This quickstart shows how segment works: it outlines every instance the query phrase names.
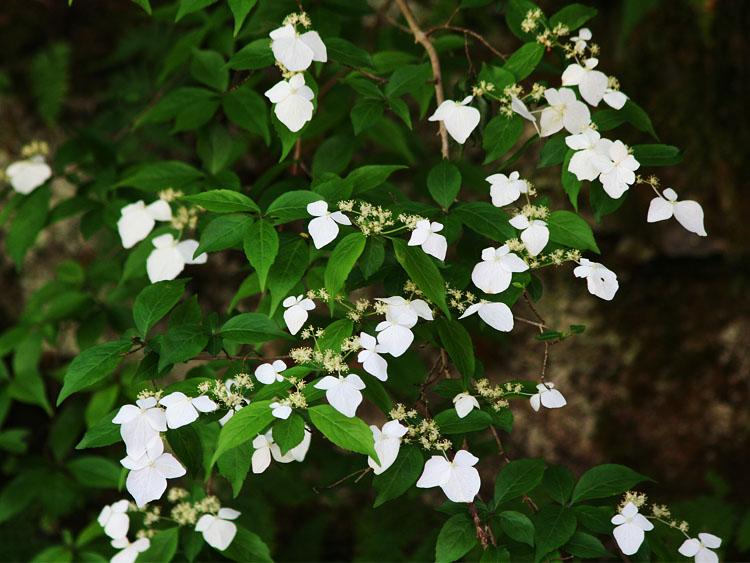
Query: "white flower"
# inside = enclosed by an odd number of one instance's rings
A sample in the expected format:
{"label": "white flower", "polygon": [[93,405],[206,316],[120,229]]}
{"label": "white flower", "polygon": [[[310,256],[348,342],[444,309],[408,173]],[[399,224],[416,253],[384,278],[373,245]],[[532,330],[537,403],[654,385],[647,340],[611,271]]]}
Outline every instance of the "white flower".
{"label": "white flower", "polygon": [[316,388],[326,391],[326,399],[333,408],[348,417],[354,417],[357,409],[363,399],[361,391],[366,387],[361,378],[355,374],[350,374],[346,376],[339,375],[338,377],[330,376],[325,376],[313,386]]}
{"label": "white flower", "polygon": [[270,403],[269,407],[272,409],[272,414],[275,418],[284,419],[288,419],[292,412],[291,406],[283,404],[277,401]]}
{"label": "white flower", "polygon": [[565,137],[566,146],[576,151],[569,161],[568,171],[574,174],[579,181],[593,181],[612,164],[608,156],[608,152],[611,141],[601,138],[599,132],[589,127],[578,134]]}
{"label": "white flower", "polygon": [[433,314],[428,303],[421,299],[416,299],[408,300],[400,296],[394,296],[385,298],[376,298],[387,305],[386,316],[386,320],[393,321],[410,328],[414,326],[420,317],[426,320],[433,320]]}
{"label": "white flower", "polygon": [[719,559],[715,552],[710,550],[720,548],[722,542],[721,538],[709,533],[698,533],[698,539],[694,538],[685,540],[678,550],[680,554],[686,557],[694,557],[695,563],[718,563]]}
{"label": "white flower", "polygon": [[285,298],[282,304],[286,309],[283,315],[284,320],[290,333],[294,335],[300,330],[308,318],[308,311],[315,310],[315,304],[311,299],[306,298],[302,295],[292,296]]}
{"label": "white flower", "polygon": [[491,327],[499,331],[505,332],[509,332],[513,329],[514,321],[512,313],[509,307],[505,303],[497,302],[480,301],[480,302],[469,305],[459,318],[463,319],[478,312],[480,318]]}
{"label": "white flower", "polygon": [[398,456],[402,437],[407,433],[408,428],[404,426],[397,420],[391,420],[383,425],[382,430],[372,424],[370,427],[372,431],[374,440],[374,448],[380,463],[376,463],[372,457],[368,457],[368,464],[377,476],[387,470],[395,461]]}
{"label": "white flower", "polygon": [[414,335],[410,327],[414,325],[405,325],[401,318],[391,321],[387,320],[380,322],[376,327],[378,343],[382,351],[390,354],[395,357],[399,357],[405,353],[414,340]]}
{"label": "white flower", "polygon": [[428,119],[431,121],[442,121],[451,137],[460,144],[463,144],[479,123],[480,119],[480,112],[475,108],[467,106],[472,100],[474,96],[468,96],[460,102],[449,100],[444,101]]}
{"label": "white flower", "polygon": [[575,92],[568,88],[557,89],[549,88],[545,90],[544,95],[549,104],[542,112],[540,120],[542,137],[550,136],[564,128],[572,134],[577,134],[584,130],[591,122],[590,111],[584,103],[576,99]]}
{"label": "white flower", "polygon": [[193,256],[199,245],[197,241],[189,239],[179,242],[170,234],[163,234],[153,239],[152,243],[155,248],[148,257],[146,265],[149,279],[153,284],[159,281],[174,280],[188,264],[205,264],[208,260],[205,252],[196,257]]}
{"label": "white flower", "polygon": [[530,402],[531,406],[535,411],[539,411],[540,406],[550,409],[555,408],[560,408],[566,405],[567,403],[563,395],[556,389],[554,389],[554,384],[550,383],[541,383],[536,386],[538,392],[530,397]]}
{"label": "white flower", "polygon": [[588,291],[593,295],[605,300],[611,300],[619,289],[619,284],[616,274],[601,264],[582,257],[579,263],[581,264],[575,268],[573,272],[576,277],[587,279],[587,283]]}
{"label": "white flower", "polygon": [[276,382],[280,382],[284,380],[284,377],[280,373],[288,368],[283,360],[276,360],[272,363],[265,363],[258,366],[255,371],[255,377],[262,383],[267,385]]}
{"label": "white flower", "polygon": [[306,70],[314,61],[327,62],[327,53],[326,48],[318,33],[313,30],[299,35],[293,25],[286,25],[270,32],[271,46],[275,59],[290,71],[296,72]]}
{"label": "white flower", "polygon": [[274,112],[277,118],[292,132],[298,132],[307,122],[312,119],[314,107],[312,101],[315,93],[305,84],[304,74],[296,74],[287,81],[283,79],[265,92],[265,96],[274,104]]}
{"label": "white flower", "polygon": [[490,193],[493,205],[497,207],[502,207],[510,204],[514,202],[519,198],[521,194],[528,193],[528,181],[519,178],[519,172],[515,171],[508,176],[501,173],[490,175],[485,180],[490,183]]}
{"label": "white flower", "polygon": [[442,261],[445,257],[447,249],[447,241],[443,235],[438,234],[443,228],[443,224],[436,222],[431,222],[428,220],[421,220],[417,222],[415,230],[412,233],[407,245],[412,246],[420,246],[424,252]]}
{"label": "white flower", "polygon": [[452,462],[440,455],[432,456],[426,463],[422,474],[416,484],[417,488],[428,488],[439,486],[450,500],[454,502],[471,503],[480,490],[481,482],[478,471],[473,466],[480,460],[465,450],[461,450],[456,453]]}
{"label": "white flower", "polygon": [[482,261],[475,266],[472,272],[472,281],[481,290],[489,294],[496,294],[506,290],[510,285],[513,272],[526,272],[530,267],[519,257],[511,252],[507,244],[497,248],[485,248],[481,255]]}
{"label": "white flower", "polygon": [[129,504],[129,500],[121,500],[104,507],[98,516],[97,521],[104,530],[106,535],[113,539],[126,537],[129,527],[129,518],[127,514]]}
{"label": "white flower", "polygon": [[579,54],[583,53],[587,47],[588,43],[592,38],[592,33],[589,28],[581,28],[577,35],[570,37],[570,41],[574,43],[574,51]]}
{"label": "white flower", "polygon": [[623,195],[635,181],[635,171],[641,166],[632,154],[630,154],[626,145],[618,140],[609,144],[607,155],[611,162],[603,169],[599,178],[606,193],[615,200]]}
{"label": "white flower", "polygon": [[536,118],[530,111],[524,102],[515,96],[511,96],[511,110],[519,115],[523,118],[533,123],[536,129],[537,125],[537,121]]}
{"label": "white flower", "polygon": [[536,256],[542,251],[549,241],[549,230],[545,221],[538,219],[529,220],[524,214],[518,214],[512,218],[509,222],[513,227],[522,231],[520,237],[526,249],[531,256]]}
{"label": "white flower", "polygon": [[146,538],[141,538],[131,543],[126,537],[120,537],[122,538],[113,539],[111,545],[116,548],[121,549],[110,561],[110,563],[134,563],[140,553],[147,551],[150,546],[150,539]]}
{"label": "white flower", "polygon": [[263,473],[269,466],[272,458],[278,462],[283,463],[289,463],[293,461],[302,462],[305,458],[311,442],[311,433],[307,427],[305,427],[303,438],[301,442],[296,446],[290,449],[287,453],[282,455],[279,446],[274,442],[271,429],[263,435],[258,435],[253,441],[252,469],[255,474]]}
{"label": "white flower", "polygon": [[474,396],[467,392],[463,392],[456,395],[453,399],[454,407],[459,418],[464,418],[475,408],[479,409],[480,407],[478,401]]}
{"label": "white flower", "polygon": [[195,532],[201,532],[205,541],[211,546],[220,551],[225,550],[232,543],[237,531],[237,526],[230,520],[234,520],[240,516],[241,512],[228,508],[220,508],[217,515],[205,514],[198,520],[195,526]]}
{"label": "white flower", "polygon": [[663,190],[661,197],[657,197],[652,200],[649,207],[647,219],[649,223],[666,220],[674,216],[677,221],[687,230],[701,236],[708,236],[704,227],[704,214],[702,208],[699,203],[691,200],[678,201],[678,195],[671,187]]}
{"label": "white flower", "polygon": [[331,242],[338,236],[339,230],[338,224],[345,225],[351,225],[351,221],[346,215],[339,211],[329,212],[327,202],[322,200],[307,204],[307,212],[314,217],[308,224],[308,230],[313,240],[314,246],[319,249]]}
{"label": "white flower", "polygon": [[604,93],[603,97],[603,101],[612,108],[616,110],[620,110],[624,106],[628,99],[627,95],[618,90],[611,88],[607,88]]}
{"label": "white flower", "polygon": [[171,221],[172,217],[171,208],[167,202],[160,199],[146,206],[142,200],[136,202],[125,206],[121,210],[121,216],[117,224],[119,234],[124,248],[128,249],[133,247],[137,243],[143,240],[150,234],[154,227],[156,221]]}
{"label": "white flower", "polygon": [[50,178],[52,173],[51,168],[47,165],[43,156],[38,155],[28,159],[15,162],[8,166],[5,172],[12,187],[17,192],[26,196],[42,185]]}
{"label": "white flower", "polygon": [[227,412],[227,413],[218,420],[220,426],[224,426],[234,415],[237,412],[242,409],[245,405],[237,405],[232,409],[231,407]]}
{"label": "white flower", "polygon": [[649,531],[653,529],[654,525],[642,515],[638,513],[638,509],[632,502],[628,502],[623,508],[620,513],[616,515],[611,519],[611,523],[616,526],[613,532],[614,537],[622,553],[626,555],[632,555],[636,553],[645,539],[645,531]]}
{"label": "white flower", "polygon": [[113,419],[112,423],[121,425],[120,430],[122,438],[125,443],[127,455],[133,458],[139,458],[145,454],[148,443],[161,432],[167,432],[166,417],[164,410],[158,407],[156,398],[150,397],[137,400],[135,405],[123,405]]}
{"label": "white flower", "polygon": [[608,87],[608,77],[600,71],[594,70],[598,63],[598,59],[594,58],[590,58],[585,61],[583,66],[575,63],[568,66],[562,75],[562,86],[578,86],[582,98],[592,106],[597,106],[602,99]]}
{"label": "white flower", "polygon": [[167,487],[167,479],[177,478],[186,474],[186,470],[172,454],[164,452],[164,446],[161,437],[155,436],[149,443],[144,454],[138,458],[127,457],[121,460],[121,465],[130,470],[126,482],[126,487],[135,500],[138,507],[142,507],[149,502],[160,499]]}
{"label": "white flower", "polygon": [[191,423],[198,419],[200,412],[204,413],[216,411],[219,406],[208,397],[204,395],[194,398],[189,397],[181,392],[174,392],[158,400],[160,404],[166,408],[166,421],[169,428],[175,429]]}
{"label": "white flower", "polygon": [[376,338],[363,332],[359,335],[359,341],[362,348],[357,357],[357,361],[362,364],[364,370],[371,375],[382,381],[386,381],[388,377],[387,370],[388,366],[387,361],[379,354],[382,352],[387,352],[382,345],[379,345]]}

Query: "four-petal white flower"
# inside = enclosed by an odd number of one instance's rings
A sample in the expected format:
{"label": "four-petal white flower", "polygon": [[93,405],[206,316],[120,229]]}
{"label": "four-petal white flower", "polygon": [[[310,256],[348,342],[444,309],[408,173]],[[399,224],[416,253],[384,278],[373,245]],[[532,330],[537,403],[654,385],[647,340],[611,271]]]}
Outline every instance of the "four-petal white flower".
{"label": "four-petal white flower", "polygon": [[195,264],[205,264],[207,260],[207,253],[202,253],[194,258],[194,253],[200,244],[196,241],[189,239],[182,241],[178,241],[169,233],[153,238],[152,243],[155,248],[148,257],[146,266],[149,279],[153,283],[175,279],[184,269],[186,265]]}
{"label": "four-petal white flower", "polygon": [[630,152],[625,144],[618,140],[613,142],[608,143],[607,155],[610,161],[603,169],[599,178],[606,193],[614,199],[617,199],[625,193],[636,180],[635,172],[641,165]]}
{"label": "four-petal white flower", "polygon": [[314,245],[318,250],[332,241],[338,236],[339,230],[339,224],[344,225],[351,225],[351,220],[344,214],[340,211],[328,212],[328,203],[324,200],[320,200],[307,205],[307,212],[314,217],[308,224],[308,231],[313,240]]}
{"label": "four-petal white flower", "polygon": [[452,502],[471,503],[480,490],[481,482],[478,471],[473,466],[480,460],[465,450],[460,450],[455,455],[453,461],[449,461],[444,457],[439,455],[433,456],[426,462],[422,474],[416,484],[417,488],[429,488],[439,486]]}
{"label": "four-petal white flower", "polygon": [[493,174],[487,177],[486,181],[490,183],[490,194],[493,205],[497,207],[503,207],[516,201],[521,195],[528,192],[528,182],[520,178],[519,172],[515,171],[508,176],[501,173]]}
{"label": "four-petal white flower", "polygon": [[291,335],[295,335],[302,327],[308,318],[308,312],[315,309],[315,303],[310,299],[303,296],[303,295],[286,297],[281,304],[287,309],[284,311],[283,318]]}
{"label": "four-petal white flower", "polygon": [[554,384],[548,382],[537,384],[537,393],[530,397],[530,405],[535,411],[539,411],[540,407],[542,406],[549,409],[556,408],[560,408],[566,405],[567,403],[560,391],[554,388]]}
{"label": "four-petal white flower", "polygon": [[562,75],[562,86],[578,86],[582,98],[591,105],[595,107],[600,103],[608,86],[609,81],[607,75],[595,69],[598,64],[598,59],[594,58],[589,58],[581,65],[574,63],[568,66]]}
{"label": "four-petal white flower", "polygon": [[616,515],[611,519],[611,523],[617,527],[612,531],[616,541],[623,554],[628,555],[632,555],[636,553],[645,539],[645,532],[653,529],[654,525],[645,517],[638,512],[638,508],[632,502],[628,502],[623,508],[620,513]]}
{"label": "four-petal white flower", "polygon": [[175,429],[191,423],[198,419],[200,411],[202,413],[212,412],[218,409],[218,405],[208,397],[204,395],[193,398],[189,397],[181,392],[173,392],[159,400],[159,404],[166,408],[166,420],[168,428]]}
{"label": "four-petal white flower", "polygon": [[549,241],[549,230],[546,222],[540,219],[530,219],[522,214],[518,214],[508,221],[513,227],[522,231],[520,237],[526,249],[531,256],[536,256],[542,251]]}
{"label": "four-petal white flower", "polygon": [[238,518],[241,513],[233,509],[227,508],[219,508],[217,515],[209,514],[204,514],[196,523],[194,531],[202,533],[204,540],[211,546],[220,551],[224,551],[232,542],[237,532],[237,526],[231,521]]}
{"label": "four-petal white flower", "polygon": [[472,101],[473,96],[468,96],[460,102],[449,100],[445,100],[428,119],[431,121],[442,121],[451,137],[460,144],[463,144],[479,123],[480,119],[480,111],[467,105]]}
{"label": "four-petal white flower", "polygon": [[123,405],[111,422],[120,425],[121,436],[126,446],[126,454],[132,458],[139,458],[145,454],[149,442],[161,432],[166,432],[167,428],[165,411],[157,405],[157,399],[153,397],[136,400],[136,405]]}
{"label": "four-petal white flower", "polygon": [[287,369],[286,363],[281,360],[276,360],[271,363],[264,363],[258,366],[255,371],[255,377],[262,383],[268,385],[276,382],[280,382],[284,380],[284,376],[280,373]]}
{"label": "four-petal white flower", "polygon": [[303,438],[301,442],[296,446],[290,449],[286,454],[282,454],[280,448],[273,439],[272,430],[268,431],[264,434],[256,436],[252,443],[254,450],[251,460],[253,473],[257,474],[262,473],[269,467],[272,458],[276,461],[282,463],[289,463],[294,461],[303,462],[309,449],[311,441],[311,433],[309,429],[305,427]]}
{"label": "four-petal white flower", "polygon": [[288,70],[294,72],[305,71],[314,61],[327,62],[327,50],[318,33],[314,31],[309,31],[302,34],[298,33],[293,25],[289,24],[276,29],[270,32],[271,42],[271,48],[275,58],[279,62]]}
{"label": "four-petal white flower", "polygon": [[272,415],[276,418],[287,420],[292,413],[292,407],[286,404],[277,401],[273,401],[275,402],[270,403],[269,407],[272,411]]}
{"label": "four-petal white flower", "polygon": [[702,207],[696,201],[688,200],[678,201],[678,194],[671,188],[667,188],[663,190],[661,197],[657,197],[652,200],[649,207],[647,218],[647,222],[651,223],[666,220],[674,216],[677,221],[687,230],[700,236],[707,236],[704,224],[704,215]]}
{"label": "four-petal white flower", "polygon": [[419,318],[432,321],[434,317],[428,303],[421,299],[414,299],[408,300],[399,295],[385,298],[377,298],[377,301],[383,302],[387,305],[386,316],[386,320],[395,321],[410,328],[416,324]]}
{"label": "four-petal white flower", "polygon": [[381,352],[385,353],[387,352],[382,345],[378,344],[376,338],[363,332],[359,335],[359,341],[362,348],[358,355],[357,360],[366,372],[382,381],[386,381],[388,377],[387,370],[388,366],[387,362],[380,354]]}
{"label": "four-petal white flower", "polygon": [[116,539],[126,537],[129,527],[129,518],[127,514],[128,508],[130,504],[128,500],[123,499],[103,508],[98,516],[97,521],[104,530],[105,534],[111,538]]}
{"label": "four-petal white flower", "polygon": [[478,400],[474,396],[467,392],[463,392],[456,395],[453,400],[454,407],[459,418],[464,418],[475,408],[479,409],[480,407]]}
{"label": "four-petal white flower", "polygon": [[305,84],[304,74],[296,74],[288,80],[281,80],[263,94],[274,104],[274,112],[277,118],[292,132],[296,132],[302,129],[306,123],[312,119],[314,107],[312,101],[315,93]]}
{"label": "four-petal white flower", "polygon": [[333,408],[348,417],[354,417],[357,409],[363,399],[361,391],[367,387],[359,376],[355,374],[349,374],[345,376],[341,375],[337,377],[328,375],[324,377],[313,386],[316,388],[326,391],[326,399]]}
{"label": "four-petal white flower", "polygon": [[510,285],[513,273],[525,272],[530,268],[518,255],[511,253],[507,244],[497,248],[489,247],[484,249],[481,255],[482,261],[475,265],[471,277],[475,286],[488,294],[496,294],[506,290]]}
{"label": "four-petal white flower", "polygon": [[695,563],[719,563],[719,558],[712,549],[716,549],[720,547],[722,542],[721,538],[709,533],[699,533],[697,538],[691,538],[684,541],[678,550],[680,554],[686,557],[694,557]]}
{"label": "four-petal white flower", "polygon": [[121,209],[121,216],[117,224],[119,234],[124,248],[129,249],[139,242],[143,240],[150,234],[154,227],[156,221],[171,221],[172,217],[171,209],[169,205],[166,201],[160,199],[146,206],[142,199],[136,202],[125,206]]}
{"label": "four-petal white flower", "polygon": [[140,538],[131,543],[126,536],[111,540],[111,545],[116,548],[121,550],[110,560],[110,563],[134,563],[140,553],[147,551],[150,547],[150,538]]}
{"label": "four-petal white flower", "polygon": [[542,112],[540,120],[542,137],[550,136],[564,128],[572,134],[577,134],[584,130],[591,122],[590,111],[584,103],[576,99],[575,92],[569,88],[563,88],[557,89],[549,88],[543,93],[549,105]]}
{"label": "four-petal white flower", "polygon": [[155,436],[149,443],[144,454],[136,459],[129,456],[121,460],[121,464],[130,471],[126,480],[126,487],[140,508],[149,502],[160,499],[167,486],[167,479],[177,478],[186,474],[186,470],[172,454],[164,452],[164,445],[161,437]]}
{"label": "four-petal white flower", "polygon": [[412,233],[407,245],[412,246],[420,246],[424,252],[440,260],[444,260],[447,250],[447,242],[445,237],[439,233],[443,228],[443,224],[436,222],[431,222],[425,219],[417,222],[415,230]]}
{"label": "four-petal white flower", "polygon": [[16,192],[24,195],[28,195],[46,182],[51,177],[52,171],[42,155],[38,155],[27,159],[15,162],[8,166],[5,173],[12,187]]}
{"label": "four-petal white flower", "polygon": [[395,357],[399,357],[407,351],[414,339],[414,335],[410,328],[415,324],[405,322],[408,321],[403,316],[393,320],[386,320],[379,323],[376,327],[378,343],[382,351],[390,354]]}
{"label": "four-petal white flower", "polygon": [[509,307],[505,303],[497,302],[491,302],[482,300],[482,301],[469,305],[459,318],[462,319],[477,313],[482,320],[494,329],[504,332],[510,332],[514,326],[514,321],[512,313]]}
{"label": "four-petal white flower", "polygon": [[368,464],[377,476],[387,470],[395,461],[398,456],[402,437],[407,433],[408,428],[404,426],[397,420],[391,420],[383,425],[382,430],[374,425],[370,426],[373,434],[375,451],[378,457],[379,464],[372,457],[368,457]]}
{"label": "four-petal white flower", "polygon": [[574,43],[574,49],[575,53],[580,54],[584,52],[589,42],[592,38],[592,33],[589,28],[580,28],[577,35],[570,37],[570,41]]}
{"label": "four-petal white flower", "polygon": [[565,140],[567,146],[575,151],[569,162],[568,171],[574,174],[579,181],[594,181],[603,171],[608,169],[611,163],[608,153],[610,141],[602,138],[598,131],[589,127],[579,134],[567,136]]}
{"label": "four-petal white flower", "polygon": [[593,295],[605,300],[612,300],[619,288],[619,283],[617,279],[617,275],[600,263],[594,262],[582,257],[578,265],[573,272],[576,278],[586,278],[588,291]]}

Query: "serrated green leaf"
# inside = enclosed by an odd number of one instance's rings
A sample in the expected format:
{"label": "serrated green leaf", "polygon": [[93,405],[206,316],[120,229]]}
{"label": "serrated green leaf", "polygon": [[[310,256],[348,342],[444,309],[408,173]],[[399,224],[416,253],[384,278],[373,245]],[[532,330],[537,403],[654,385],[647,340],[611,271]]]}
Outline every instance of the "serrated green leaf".
{"label": "serrated green leaf", "polygon": [[450,315],[445,298],[445,283],[440,272],[430,257],[418,248],[410,247],[401,239],[392,239],[393,246],[397,260],[415,284],[424,292],[425,296],[435,304],[450,318]]}
{"label": "serrated green leaf", "polygon": [[458,560],[468,553],[477,543],[477,539],[474,525],[470,519],[466,514],[455,514],[445,523],[439,532],[436,545],[435,558],[437,563],[450,562]]}
{"label": "serrated green leaf", "polygon": [[133,306],[133,317],[136,328],[141,336],[145,337],[152,326],[162,318],[178,303],[184,292],[185,286],[188,280],[183,279],[168,281],[162,281],[146,286],[135,299]]}
{"label": "serrated green leaf", "polygon": [[639,483],[650,479],[644,475],[640,474],[625,466],[616,464],[604,464],[592,468],[585,472],[576,484],[570,502],[575,503],[586,500],[610,497],[626,491]]}
{"label": "serrated green leaf", "polygon": [[71,362],[64,376],[64,383],[57,400],[57,405],[61,404],[63,400],[72,394],[95,384],[110,375],[121,362],[124,354],[132,347],[131,339],[125,338],[94,346],[83,351]]}
{"label": "serrated green leaf", "polygon": [[448,161],[443,160],[431,169],[427,178],[427,186],[431,196],[443,209],[449,208],[459,193],[461,186],[461,175],[457,167]]}
{"label": "serrated green leaf", "polygon": [[265,291],[266,282],[269,271],[275,260],[278,254],[279,246],[279,240],[277,232],[271,223],[263,219],[252,224],[244,233],[243,246],[247,259],[256,271],[258,276],[258,281],[261,291]]}
{"label": "serrated green leaf", "polygon": [[326,289],[331,297],[337,296],[342,289],[350,273],[364,250],[367,239],[360,231],[349,234],[342,238],[336,245],[327,263],[324,276],[324,281]]}
{"label": "serrated green leaf", "polygon": [[236,213],[240,212],[257,213],[261,210],[254,201],[247,196],[239,192],[226,189],[216,189],[193,195],[185,196],[182,199],[201,206],[208,211],[219,213]]}
{"label": "serrated green leaf", "polygon": [[319,405],[308,409],[312,424],[327,438],[333,443],[343,449],[370,456],[378,460],[374,447],[374,438],[371,430],[362,420],[356,417],[351,418],[342,414],[329,405]]}

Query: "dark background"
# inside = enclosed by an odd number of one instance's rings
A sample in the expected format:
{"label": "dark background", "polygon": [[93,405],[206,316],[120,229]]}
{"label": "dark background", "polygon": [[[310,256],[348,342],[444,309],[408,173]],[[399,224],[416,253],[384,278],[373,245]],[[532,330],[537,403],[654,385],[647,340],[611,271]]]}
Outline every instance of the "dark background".
{"label": "dark background", "polygon": [[[619,213],[604,218],[596,233],[608,265],[620,277],[620,290],[613,302],[603,303],[587,294],[568,271],[545,275],[547,297],[538,308],[553,325],[587,324],[585,334],[554,346],[548,379],[568,389],[569,407],[528,425],[533,413],[517,412],[516,429],[507,441],[512,458],[541,455],[579,471],[603,461],[623,462],[658,481],[649,489],[655,502],[674,502],[686,517],[693,513],[712,522],[717,535],[731,534],[739,525],[750,526],[745,507],[749,505],[750,439],[750,261],[750,177],[747,166],[750,126],[747,115],[750,92],[750,41],[750,2],[738,0],[587,1],[600,9],[600,16],[589,23],[601,48],[600,67],[619,78],[623,91],[647,110],[662,141],[685,150],[682,164],[657,171],[665,187],[674,187],[682,197],[700,201],[706,213],[707,239],[686,232],[674,221],[648,225],[645,219],[651,192],[635,188]],[[138,8],[124,0],[76,0],[71,9],[61,0],[3,0],[0,6],[0,150],[14,155],[18,146],[33,138],[48,139],[53,147],[65,137],[67,129],[97,116],[98,89],[113,85],[103,60],[112,55],[123,30],[144,20]],[[76,254],[74,237],[45,236],[29,258],[22,278],[4,254],[0,254],[0,330],[15,323],[24,296],[50,275],[59,256]],[[37,116],[34,91],[27,78],[33,55],[55,44],[71,48],[72,74],[59,125],[46,124]],[[537,367],[541,349],[526,348],[529,356],[518,355],[521,348],[480,350],[489,374],[501,377]],[[505,53],[518,46],[498,16],[495,21],[462,21],[462,25],[480,30]],[[374,555],[379,549],[356,528],[367,526],[367,516],[345,534],[359,537],[357,552]],[[538,184],[556,182],[558,171],[540,170],[535,177]],[[350,550],[333,541],[328,557],[351,557]],[[539,1],[549,15],[566,2]],[[125,98],[129,92],[127,68],[119,77]],[[528,342],[532,332],[520,328],[517,342]],[[303,558],[310,553],[297,553],[291,545],[287,556]],[[101,503],[86,509],[86,523]],[[742,541],[732,549],[747,550]]]}

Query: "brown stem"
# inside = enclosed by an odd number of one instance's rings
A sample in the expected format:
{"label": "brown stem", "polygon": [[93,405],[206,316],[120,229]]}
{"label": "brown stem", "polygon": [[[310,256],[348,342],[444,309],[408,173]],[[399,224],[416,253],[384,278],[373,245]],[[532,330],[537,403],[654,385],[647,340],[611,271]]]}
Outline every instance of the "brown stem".
{"label": "brown stem", "polygon": [[494,47],[480,34],[470,29],[461,27],[453,26],[446,24],[431,28],[426,33],[428,36],[438,31],[445,30],[458,32],[472,37],[477,40],[482,44],[496,56],[506,61],[508,57]]}
{"label": "brown stem", "polygon": [[[394,0],[408,24],[410,31],[414,35],[415,41],[423,46],[429,58],[435,83],[435,89],[436,101],[438,108],[444,101],[443,84],[439,58],[437,52],[429,38],[422,30],[419,26],[411,10],[405,0]],[[444,159],[449,159],[449,144],[447,131],[443,122],[439,120],[439,132],[441,140],[441,154]]]}
{"label": "brown stem", "polygon": [[482,522],[479,516],[474,502],[469,503],[469,510],[476,529],[476,535],[484,551],[490,544],[495,546],[496,542],[494,536],[490,527]]}

